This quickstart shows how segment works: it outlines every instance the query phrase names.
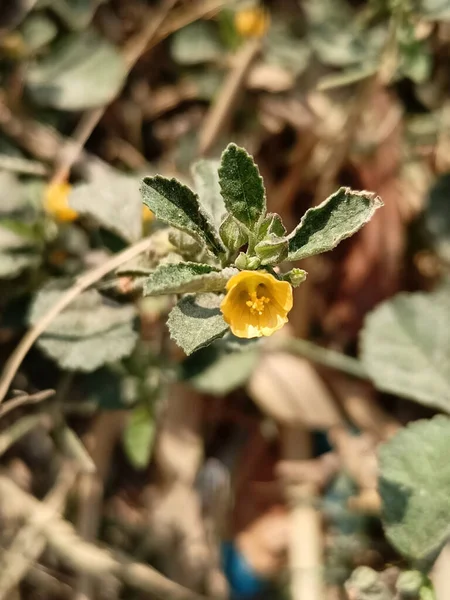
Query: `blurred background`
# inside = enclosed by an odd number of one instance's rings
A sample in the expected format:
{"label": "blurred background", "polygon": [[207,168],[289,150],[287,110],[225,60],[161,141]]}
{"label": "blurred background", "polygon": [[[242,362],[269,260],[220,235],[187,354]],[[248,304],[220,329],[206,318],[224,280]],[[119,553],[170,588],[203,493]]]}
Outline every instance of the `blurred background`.
{"label": "blurred background", "polygon": [[[0,0],[0,354],[2,366],[0,419],[0,600],[30,599],[265,598],[304,600],[385,600],[420,597],[395,595],[395,581],[408,563],[386,539],[380,520],[380,498],[377,489],[377,448],[405,424],[447,409],[450,403],[449,306],[433,300],[433,289],[446,278],[450,262],[450,1],[446,0],[159,0]],[[296,291],[289,324],[265,345],[236,351],[219,342],[186,358],[169,337],[165,323],[175,299],[142,297],[142,279],[149,270],[142,253],[148,233],[157,241],[149,256],[154,263],[165,256],[163,228],[140,202],[139,179],[157,173],[194,185],[190,166],[200,158],[217,159],[230,141],[252,153],[266,184],[268,205],[292,229],[307,209],[317,205],[342,186],[376,192],[385,204],[363,229],[332,252],[301,261],[309,277]],[[423,329],[442,338],[441,390],[397,380],[382,361],[412,363],[417,339],[396,333],[420,317]],[[74,290],[71,306],[46,320],[46,314],[70,290]],[[435,579],[438,600],[449,600],[449,581],[438,574]],[[128,247],[130,263],[113,265],[110,259]],[[421,296],[418,318],[407,302]],[[32,325],[38,328],[29,339],[23,337]]]}

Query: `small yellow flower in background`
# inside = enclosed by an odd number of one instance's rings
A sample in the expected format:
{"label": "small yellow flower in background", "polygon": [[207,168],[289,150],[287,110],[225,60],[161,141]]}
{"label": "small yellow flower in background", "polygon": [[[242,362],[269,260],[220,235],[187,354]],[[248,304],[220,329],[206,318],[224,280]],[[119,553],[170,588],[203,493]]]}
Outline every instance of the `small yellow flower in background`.
{"label": "small yellow flower in background", "polygon": [[154,214],[146,205],[143,205],[142,210],[142,219],[144,223],[148,223],[155,219]]}
{"label": "small yellow flower in background", "polygon": [[285,281],[280,281],[270,274],[264,271],[242,271],[230,278],[226,287],[227,293],[221,304],[221,309],[224,319],[230,326],[232,333],[236,336],[242,338],[251,338],[269,336],[282,327],[288,320],[287,315],[293,305],[292,285]]}
{"label": "small yellow flower in background", "polygon": [[72,186],[66,182],[51,184],[46,188],[44,200],[44,210],[57,221],[62,222],[71,222],[77,219],[78,213],[69,206],[68,201],[68,196]]}
{"label": "small yellow flower in background", "polygon": [[238,11],[235,16],[235,27],[238,33],[243,37],[262,37],[268,29],[270,25],[270,17],[268,12],[263,7],[255,6]]}

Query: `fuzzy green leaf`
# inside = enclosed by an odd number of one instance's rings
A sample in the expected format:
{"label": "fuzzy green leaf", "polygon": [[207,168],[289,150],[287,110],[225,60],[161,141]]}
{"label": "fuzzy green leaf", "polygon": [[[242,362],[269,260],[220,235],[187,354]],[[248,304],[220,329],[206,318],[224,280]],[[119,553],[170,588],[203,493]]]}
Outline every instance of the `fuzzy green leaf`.
{"label": "fuzzy green leaf", "polygon": [[216,28],[213,23],[205,21],[197,21],[182,28],[173,36],[171,49],[173,57],[178,65],[195,65],[216,60],[222,57],[225,50],[220,42],[220,38]]}
{"label": "fuzzy green leaf", "polygon": [[125,176],[109,168],[104,172],[100,172],[92,181],[74,186],[69,195],[69,205],[80,214],[90,216],[101,226],[130,242],[137,241],[142,235],[142,201],[139,190],[139,179],[135,177]]}
{"label": "fuzzy green leaf", "polygon": [[219,169],[219,181],[226,208],[237,220],[245,224],[252,231],[266,212],[266,200],[263,182],[253,158],[243,149],[230,143],[223,153],[221,159],[221,165]]}
{"label": "fuzzy green leaf", "polygon": [[167,322],[171,336],[181,348],[185,351],[186,355],[190,355],[195,351],[209,344],[214,340],[222,336],[228,330],[228,326],[225,322],[219,307],[222,298],[215,294],[210,293],[208,294],[190,295],[184,296],[172,310],[170,314]]}
{"label": "fuzzy green leaf", "polygon": [[121,55],[115,47],[108,41],[92,31],[87,31],[79,33],[63,36],[59,43],[52,47],[50,53],[27,69],[25,79],[26,86],[34,101],[39,105],[69,111],[78,111],[105,105],[112,101],[116,96],[122,86],[126,73],[125,63]]}
{"label": "fuzzy green leaf", "polygon": [[231,348],[221,340],[211,346],[201,350],[185,360],[182,366],[182,378],[199,391],[216,395],[225,395],[245,384],[256,366],[260,355],[260,346],[256,344],[244,344],[239,348]]}
{"label": "fuzzy green leaf", "polygon": [[284,237],[279,237],[274,234],[269,234],[267,238],[258,243],[255,247],[256,254],[261,261],[261,265],[276,265],[286,259],[288,252],[288,240]]}
{"label": "fuzzy green leaf", "polygon": [[366,319],[361,339],[361,355],[362,363],[378,389],[412,399],[422,404],[440,409],[450,413],[450,296],[448,285],[431,294],[427,293],[399,294],[394,298],[379,305]]}
{"label": "fuzzy green leaf", "polygon": [[417,561],[432,561],[450,537],[450,464],[447,459],[450,435],[450,419],[443,416],[437,416],[430,420],[421,420],[410,424],[381,446],[379,453],[380,463],[379,489],[382,501],[382,521],[387,537],[402,555]]}
{"label": "fuzzy green leaf", "polygon": [[144,284],[144,295],[158,295],[177,294],[199,292],[213,292],[220,291],[224,289],[228,280],[233,274],[238,273],[236,269],[228,268],[221,270],[206,264],[188,262],[186,263],[164,264],[159,266],[148,278]]}
{"label": "fuzzy green leaf", "polygon": [[195,163],[192,168],[192,175],[194,180],[195,188],[199,198],[200,203],[211,218],[216,228],[219,228],[226,213],[224,202],[220,192],[218,169],[220,164],[219,161],[203,159]]}
{"label": "fuzzy green leaf", "polygon": [[376,210],[383,205],[381,199],[373,193],[365,191],[354,191],[349,188],[341,188],[317,207],[307,210],[296,229],[288,236],[289,242],[289,251],[288,260],[295,261],[333,249],[344,239],[350,237],[372,218]]}
{"label": "fuzzy green leaf", "polygon": [[159,176],[154,177],[147,177],[142,180],[141,189],[144,204],[154,212],[158,219],[186,232],[201,242],[205,243],[212,252],[217,255],[225,250],[209,217],[201,206],[197,195],[186,186],[174,179],[169,179]]}
{"label": "fuzzy green leaf", "polygon": [[123,442],[126,454],[133,466],[139,469],[143,469],[148,465],[151,455],[153,445],[155,430],[155,426],[153,417],[145,405],[141,404],[134,408],[131,414],[130,419],[123,433]]}
{"label": "fuzzy green leaf", "polygon": [[233,216],[228,214],[221,224],[219,230],[221,238],[225,245],[231,252],[235,252],[248,242],[248,236],[238,221]]}
{"label": "fuzzy green leaf", "polygon": [[257,235],[257,239],[261,240],[267,237],[268,235],[273,234],[279,237],[284,237],[287,233],[281,218],[278,214],[274,213],[268,213],[264,218],[261,223],[258,229]]}
{"label": "fuzzy green leaf", "polygon": [[[68,370],[90,372],[104,365],[128,356],[133,350],[138,338],[133,326],[135,315],[135,307],[128,305],[121,305],[107,301],[95,290],[89,290],[80,295],[69,307],[57,316],[38,340],[37,345],[62,368]],[[34,325],[60,298],[63,293],[63,282],[54,281],[40,290],[34,300],[29,317],[30,324]]]}

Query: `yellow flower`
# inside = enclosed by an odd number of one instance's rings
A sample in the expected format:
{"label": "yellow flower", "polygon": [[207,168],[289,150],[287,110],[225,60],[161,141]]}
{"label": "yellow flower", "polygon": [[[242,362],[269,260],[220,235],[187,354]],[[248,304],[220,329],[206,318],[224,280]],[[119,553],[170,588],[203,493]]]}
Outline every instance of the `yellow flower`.
{"label": "yellow flower", "polygon": [[267,11],[260,7],[256,6],[241,10],[235,14],[235,27],[238,33],[243,37],[262,37],[266,32],[270,24],[270,17]]}
{"label": "yellow flower", "polygon": [[44,210],[56,220],[62,222],[71,222],[78,218],[78,213],[69,206],[68,201],[68,196],[72,186],[66,182],[57,183],[47,186],[44,199]]}
{"label": "yellow flower", "polygon": [[229,279],[226,287],[227,293],[221,304],[221,309],[224,319],[230,326],[232,333],[236,336],[242,338],[251,338],[271,335],[288,321],[287,315],[293,304],[292,286],[287,282],[278,280],[270,274],[264,271],[242,271]]}
{"label": "yellow flower", "polygon": [[145,205],[143,205],[142,210],[142,219],[144,223],[147,223],[152,221],[153,219],[154,221],[154,213]]}

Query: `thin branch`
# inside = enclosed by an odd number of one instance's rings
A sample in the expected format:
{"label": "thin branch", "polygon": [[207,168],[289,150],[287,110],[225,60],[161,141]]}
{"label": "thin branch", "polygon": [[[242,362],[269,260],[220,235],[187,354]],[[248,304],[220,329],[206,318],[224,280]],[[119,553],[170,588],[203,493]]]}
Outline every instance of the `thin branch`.
{"label": "thin branch", "polygon": [[47,425],[50,421],[48,415],[40,414],[35,415],[28,415],[23,417],[8,427],[4,432],[0,433],[0,456],[2,456],[8,449],[11,446],[22,437],[39,425]]}
{"label": "thin branch", "polygon": [[55,391],[51,389],[47,389],[31,395],[26,394],[22,394],[15,398],[10,400],[4,405],[0,409],[0,418],[4,417],[8,413],[16,408],[30,404],[36,404],[46,400],[55,395]]}
{"label": "thin branch", "polygon": [[303,339],[295,338],[287,338],[280,341],[276,346],[271,346],[270,350],[280,350],[289,352],[296,355],[301,356],[311,361],[329,368],[334,369],[361,379],[368,379],[368,375],[361,362],[357,359],[336,351],[325,348]]}
{"label": "thin branch", "polygon": [[237,105],[244,84],[250,69],[254,61],[260,52],[262,45],[261,39],[249,39],[236,56],[235,61],[235,65],[226,79],[218,95],[216,100],[212,105],[205,119],[199,134],[199,155],[206,155],[211,149],[221,133],[228,123]]}
{"label": "thin branch", "polygon": [[0,380],[0,402],[2,402],[17,371],[28,352],[38,338],[47,328],[54,319],[57,316],[69,305],[74,301],[76,297],[89,287],[98,281],[103,277],[123,264],[142,253],[150,247],[151,243],[151,239],[145,238],[132,246],[113,256],[105,262],[89,271],[79,278],[72,287],[67,290],[57,303],[53,305],[33,327],[27,332],[18,345],[9,359],[6,364]]}

